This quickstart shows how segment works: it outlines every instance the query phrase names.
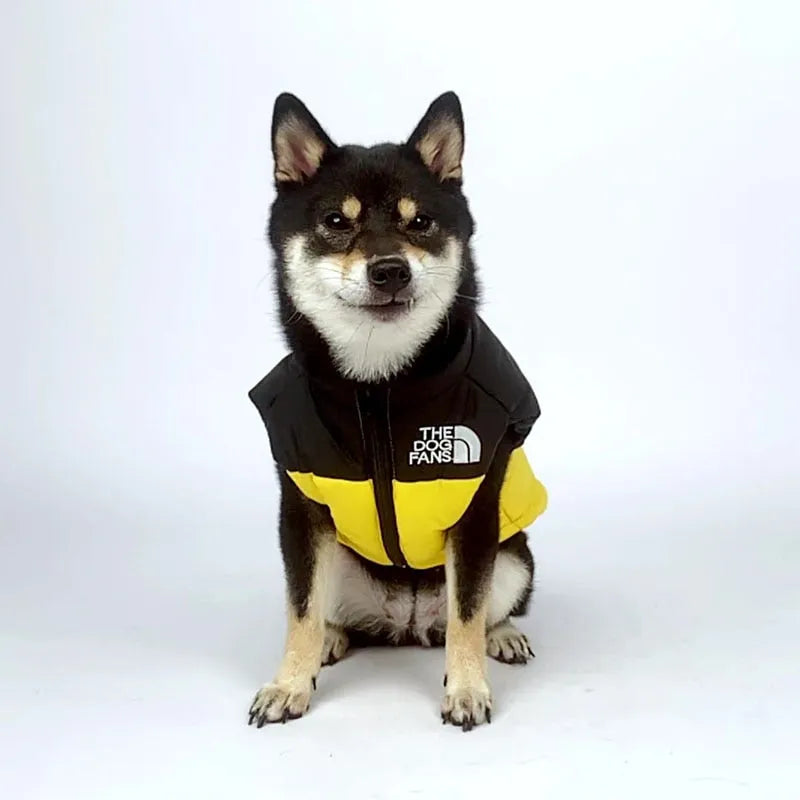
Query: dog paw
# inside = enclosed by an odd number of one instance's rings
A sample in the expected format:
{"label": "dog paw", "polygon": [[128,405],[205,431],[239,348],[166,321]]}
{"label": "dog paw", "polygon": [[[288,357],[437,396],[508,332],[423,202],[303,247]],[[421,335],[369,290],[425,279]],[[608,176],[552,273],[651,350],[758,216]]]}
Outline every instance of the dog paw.
{"label": "dog paw", "polygon": [[301,717],[309,708],[311,692],[315,682],[313,678],[306,682],[280,682],[265,684],[257,693],[249,711],[249,725],[255,724],[259,728],[266,724],[279,722],[283,723]]}
{"label": "dog paw", "polygon": [[349,646],[349,639],[347,633],[341,628],[326,624],[325,638],[322,656],[322,666],[333,665],[343,658],[346,653]]}
{"label": "dog paw", "polygon": [[496,626],[487,632],[487,654],[498,661],[509,664],[525,664],[535,656],[526,636],[522,633],[510,622],[504,622]]}
{"label": "dog paw", "polygon": [[492,706],[491,695],[488,685],[483,681],[482,685],[458,688],[452,687],[446,692],[441,709],[442,723],[460,726],[464,732],[470,731],[477,725],[491,722],[491,710]]}

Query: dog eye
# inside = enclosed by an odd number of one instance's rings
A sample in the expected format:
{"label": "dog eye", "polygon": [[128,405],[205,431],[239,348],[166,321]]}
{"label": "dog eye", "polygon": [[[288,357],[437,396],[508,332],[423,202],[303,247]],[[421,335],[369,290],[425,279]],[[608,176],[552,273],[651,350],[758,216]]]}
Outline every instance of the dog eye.
{"label": "dog eye", "polygon": [[339,231],[343,231],[350,230],[352,226],[350,221],[343,215],[336,212],[328,213],[324,218],[324,222],[325,226],[332,230]]}
{"label": "dog eye", "polygon": [[431,228],[433,221],[431,217],[420,213],[410,220],[407,225],[408,230],[421,233],[426,232]]}

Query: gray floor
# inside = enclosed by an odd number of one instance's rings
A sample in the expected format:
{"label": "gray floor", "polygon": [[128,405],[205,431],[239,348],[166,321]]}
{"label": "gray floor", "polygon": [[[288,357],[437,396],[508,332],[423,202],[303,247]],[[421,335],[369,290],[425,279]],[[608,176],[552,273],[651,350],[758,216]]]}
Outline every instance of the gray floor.
{"label": "gray floor", "polygon": [[[735,484],[681,497],[646,489],[557,509],[538,524],[535,539],[540,572],[534,612],[524,623],[538,656],[528,668],[491,664],[496,710],[493,725],[467,735],[438,723],[443,652],[418,649],[357,652],[323,673],[309,716],[291,724],[256,730],[244,725],[251,694],[278,663],[282,632],[281,587],[274,540],[265,535],[255,549],[235,546],[262,525],[253,508],[229,516],[208,493],[177,507],[157,498],[140,506],[132,499],[103,504],[78,492],[34,506],[20,485],[8,509],[17,537],[13,555],[3,559],[3,596],[7,612],[3,635],[2,733],[7,796],[38,798],[240,797],[261,790],[274,797],[346,796],[382,798],[436,796],[453,789],[469,797],[525,788],[548,797],[595,796],[796,797],[800,588],[796,577],[799,513],[789,494]],[[24,568],[42,536],[51,544],[37,553],[37,571]],[[181,536],[196,547],[175,548]]]}

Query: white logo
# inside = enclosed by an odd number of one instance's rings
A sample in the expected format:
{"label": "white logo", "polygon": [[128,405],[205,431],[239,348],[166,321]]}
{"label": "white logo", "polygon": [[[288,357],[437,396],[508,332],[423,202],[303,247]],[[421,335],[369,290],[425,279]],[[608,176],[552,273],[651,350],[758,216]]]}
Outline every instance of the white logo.
{"label": "white logo", "polygon": [[425,426],[419,428],[420,435],[412,444],[412,448],[409,454],[409,465],[443,463],[466,464],[479,462],[481,457],[481,441],[475,432],[467,426],[458,425],[448,426]]}

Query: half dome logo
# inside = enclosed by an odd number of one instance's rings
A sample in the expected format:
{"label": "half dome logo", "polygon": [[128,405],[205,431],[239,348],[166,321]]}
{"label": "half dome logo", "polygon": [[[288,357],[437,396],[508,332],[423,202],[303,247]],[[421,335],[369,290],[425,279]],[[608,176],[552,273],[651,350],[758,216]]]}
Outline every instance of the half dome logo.
{"label": "half dome logo", "polygon": [[408,455],[409,465],[450,463],[457,464],[469,464],[479,462],[481,457],[481,441],[475,432],[469,427],[462,425],[447,425],[445,426],[424,426],[419,428],[419,436],[412,444],[412,448]]}

